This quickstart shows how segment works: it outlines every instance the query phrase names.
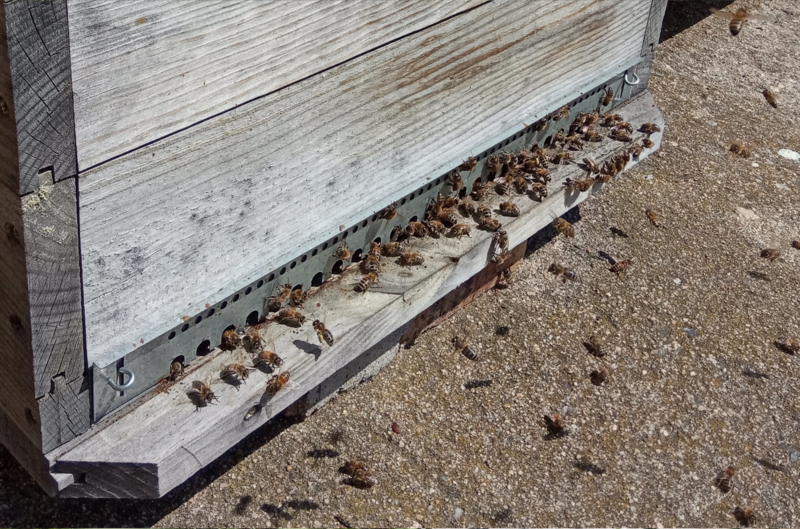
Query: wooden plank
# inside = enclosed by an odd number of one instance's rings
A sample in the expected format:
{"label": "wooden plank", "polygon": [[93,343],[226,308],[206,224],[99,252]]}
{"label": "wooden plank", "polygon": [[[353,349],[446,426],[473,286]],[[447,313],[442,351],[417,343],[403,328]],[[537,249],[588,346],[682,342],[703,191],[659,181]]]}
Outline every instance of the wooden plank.
{"label": "wooden plank", "polygon": [[647,89],[651,74],[652,66],[655,56],[655,51],[660,39],[660,35],[667,4],[667,0],[652,0],[651,8],[642,48],[642,55],[644,59],[637,69],[636,72],[640,79],[640,83],[632,88],[631,97],[635,96]]}
{"label": "wooden plank", "polygon": [[[473,230],[472,237],[459,240],[426,238],[413,243],[414,249],[426,257],[425,267],[404,269],[392,262],[387,262],[379,286],[363,295],[351,291],[359,276],[356,270],[346,272],[340,281],[327,283],[313,294],[309,319],[326,313],[325,321],[337,339],[333,347],[317,350],[311,343],[316,340],[308,324],[298,331],[270,323],[264,330],[265,335],[272,337],[295,386],[270,398],[264,391],[267,374],[254,372],[248,382],[237,389],[218,379],[220,366],[235,360],[246,361],[243,351],[223,352],[218,350],[195,362],[186,377],[161,392],[157,391],[102,421],[84,436],[48,455],[58,472],[86,473],[83,482],[66,488],[66,495],[92,497],[155,497],[165,494],[324,380],[425,309],[485,268],[493,249],[490,233]],[[577,165],[568,165],[555,172],[550,195],[542,204],[521,196],[515,200],[522,211],[521,217],[503,220],[512,247],[520,245],[552,220],[588,197],[590,193],[566,193],[562,183],[566,177],[575,178],[585,173]],[[648,92],[619,110],[630,123],[654,122],[664,128],[664,122]],[[192,380],[208,380],[219,399],[219,403],[197,410],[186,395]],[[622,149],[623,144],[607,141],[585,152],[600,161]],[[155,478],[128,483],[128,478],[117,468],[124,467],[126,473],[155,474]],[[495,206],[506,197],[491,196],[488,204]],[[244,419],[253,406],[263,406],[248,420]],[[658,149],[662,134],[651,136]],[[118,476],[111,485],[107,482],[112,474]],[[93,472],[100,472],[96,482]],[[575,288],[588,288],[576,283]]]}
{"label": "wooden plank", "polygon": [[[464,157],[502,141],[545,112],[579,96],[638,61],[649,8],[638,0],[585,0],[520,3],[504,0],[483,6],[311,78],[81,175],[81,221],[88,359],[90,364],[102,358],[117,358],[132,350],[132,343],[147,342],[179,324],[189,310],[202,308],[339,233],[339,225],[350,226],[461,163]],[[127,332],[108,334],[123,321]]]}
{"label": "wooden plank", "polygon": [[28,440],[26,433],[19,427],[17,422],[6,413],[0,400],[0,443],[7,448],[17,461],[50,496],[56,495],[59,488],[49,471],[49,464],[36,445]]}
{"label": "wooden plank", "polygon": [[183,3],[166,0],[115,1],[75,0],[69,2],[79,163],[82,170],[324,70],[353,57],[478,5],[485,0],[404,0],[388,2],[341,0],[285,0],[265,2],[254,0],[224,0],[197,2],[189,10]]}
{"label": "wooden plank", "polygon": [[52,167],[56,181],[76,175],[75,139],[71,83],[69,31],[67,25],[67,0],[40,1],[36,0],[17,0],[3,3],[6,19],[3,25],[7,32],[7,41],[13,84],[13,102],[19,158],[19,174],[4,174],[3,183],[22,194],[30,193],[36,189],[39,171]]}

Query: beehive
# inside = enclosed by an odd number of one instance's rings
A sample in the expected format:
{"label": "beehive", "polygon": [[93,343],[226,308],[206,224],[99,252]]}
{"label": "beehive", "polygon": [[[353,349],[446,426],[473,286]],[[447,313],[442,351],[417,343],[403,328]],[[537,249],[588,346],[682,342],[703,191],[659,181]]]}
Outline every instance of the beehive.
{"label": "beehive", "polygon": [[[359,296],[352,291],[355,263],[375,239],[388,240],[394,227],[422,216],[430,197],[451,192],[454,171],[468,184],[489,177],[487,158],[493,154],[545,143],[580,112],[618,107],[633,123],[661,119],[644,87],[666,2],[662,0],[574,0],[531,2],[461,0],[377,2],[196,2],[191,7],[170,1],[16,0],[2,5],[6,34],[0,37],[0,83],[3,172],[0,194],[4,232],[0,262],[0,332],[8,345],[0,358],[2,372],[17,374],[0,387],[0,439],[46,490],[68,496],[155,497],[163,495],[285,407],[359,360],[391,345],[414,317],[492,263],[492,236],[474,229],[472,238],[419,241],[426,266],[405,270],[391,262],[381,276],[380,288]],[[237,391],[220,385],[220,405],[202,410],[202,422],[184,393],[192,379],[213,376],[225,354],[217,349],[224,329],[264,322],[266,300],[285,284],[316,289],[306,309],[310,320],[323,315],[338,339],[333,347],[320,349],[308,328],[270,330],[297,387],[264,400],[264,376]],[[521,216],[504,221],[513,247],[587,196],[560,190],[561,180],[582,170],[572,164],[562,167],[545,202],[521,201]],[[188,376],[166,392],[156,387],[178,356],[187,364]],[[338,260],[333,254],[344,239],[354,252],[351,261]],[[392,202],[398,204],[399,218],[387,223],[379,213]],[[592,151],[599,159],[620,146],[607,141]],[[468,155],[479,161],[472,171],[456,171]],[[553,114],[568,103],[570,114],[555,120]],[[615,99],[602,106],[609,87]]]}

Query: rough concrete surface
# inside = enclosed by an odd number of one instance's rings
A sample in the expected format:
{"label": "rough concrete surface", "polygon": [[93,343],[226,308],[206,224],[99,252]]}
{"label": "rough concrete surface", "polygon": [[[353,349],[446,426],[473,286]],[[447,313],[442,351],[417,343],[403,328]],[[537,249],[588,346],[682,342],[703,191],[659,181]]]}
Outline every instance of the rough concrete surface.
{"label": "rough concrete surface", "polygon": [[[800,336],[800,252],[789,245],[800,237],[800,164],[777,155],[780,149],[800,150],[799,106],[800,40],[797,33],[800,5],[795,0],[737,1],[731,4],[775,17],[776,23],[748,24],[737,38],[730,35],[724,21],[708,17],[695,3],[672,2],[664,29],[672,33],[659,47],[650,87],[669,124],[662,151],[581,206],[574,239],[553,238],[548,230],[535,238],[509,289],[491,291],[399,353],[392,364],[369,381],[345,393],[304,421],[282,419],[256,433],[164,500],[135,502],[54,500],[45,497],[4,449],[0,449],[0,526],[309,526],[735,526],[734,507],[753,508],[756,526],[797,526],[800,513],[800,356],[780,351],[772,342],[786,336]],[[365,491],[342,484],[338,468],[350,457],[368,461],[379,484]],[[538,421],[546,411],[564,415],[568,435],[550,439]],[[452,350],[452,336],[468,332],[481,360],[474,363]],[[556,260],[578,271],[583,282],[563,284],[545,271]],[[715,475],[729,465],[736,467],[733,491],[723,494],[714,484]],[[634,260],[626,274],[618,278],[597,252]],[[594,358],[581,344],[594,334],[606,340],[606,357]],[[754,152],[748,160],[727,153],[731,141],[744,141]],[[602,366],[610,373],[602,387],[591,384],[589,373]],[[758,256],[767,247],[779,249],[783,258],[772,263]],[[760,93],[768,87],[777,95],[780,107],[772,109]],[[659,213],[660,228],[648,223],[645,209]],[[696,24],[683,31],[681,13],[688,19],[701,12]]]}

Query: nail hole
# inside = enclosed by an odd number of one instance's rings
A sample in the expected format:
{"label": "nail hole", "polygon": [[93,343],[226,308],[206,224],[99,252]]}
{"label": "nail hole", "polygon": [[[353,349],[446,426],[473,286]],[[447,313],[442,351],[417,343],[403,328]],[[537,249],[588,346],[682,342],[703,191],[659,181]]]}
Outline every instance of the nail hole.
{"label": "nail hole", "polygon": [[287,271],[286,267],[283,267],[280,271],[279,275],[284,275],[286,272]]}
{"label": "nail hole", "polygon": [[184,332],[189,329],[190,325],[187,323],[186,323],[182,326],[181,331]]}
{"label": "nail hole", "polygon": [[228,304],[227,301],[223,301],[220,305],[220,308],[221,310],[226,308]]}
{"label": "nail hole", "polygon": [[339,260],[334,263],[332,270],[332,273],[337,275],[342,273],[343,271],[343,260]]}
{"label": "nail hole", "polygon": [[334,237],[333,241],[332,242],[333,245],[337,244],[339,242],[339,238],[338,237]]}
{"label": "nail hole", "polygon": [[272,282],[275,278],[275,276],[274,274],[270,274],[267,279],[268,282]]}
{"label": "nail hole", "polygon": [[290,265],[290,269],[294,269],[296,266],[296,261],[293,261]]}
{"label": "nail hole", "polygon": [[400,205],[404,205],[406,203],[406,199],[404,198],[403,198],[400,203]]}
{"label": "nail hole", "polygon": [[366,227],[368,224],[368,223],[365,219],[362,223],[362,227]]}
{"label": "nail hole", "polygon": [[362,249],[358,248],[355,252],[353,252],[351,260],[354,263],[358,263],[362,258]]}
{"label": "nail hole", "polygon": [[263,280],[259,280],[256,285],[256,288],[260,288],[262,287],[264,282]]}
{"label": "nail hole", "polygon": [[358,228],[357,226],[354,226],[352,230],[353,230],[353,233],[357,232]]}
{"label": "nail hole", "polygon": [[301,263],[305,263],[307,259],[307,255],[303,255],[301,258]]}
{"label": "nail hole", "polygon": [[312,257],[317,255],[318,251],[319,250],[316,249],[312,250]]}
{"label": "nail hole", "polygon": [[195,324],[199,324],[202,320],[204,318],[200,315],[195,318]]}
{"label": "nail hole", "polygon": [[211,345],[209,340],[203,340],[197,348],[196,352],[196,356],[200,356],[200,357],[208,355],[211,351]]}
{"label": "nail hole", "polygon": [[259,321],[259,315],[258,311],[253,311],[247,316],[246,320],[246,324],[250,326],[255,326]]}
{"label": "nail hole", "polygon": [[175,331],[171,331],[168,336],[168,340],[172,340],[176,335]]}
{"label": "nail hole", "polygon": [[240,297],[239,294],[235,294],[232,299],[232,302],[234,302],[238,301]]}
{"label": "nail hole", "polygon": [[373,215],[372,219],[370,220],[374,223],[377,219],[377,215]]}
{"label": "nail hole", "polygon": [[208,312],[206,316],[206,317],[210,317],[215,313],[215,309],[213,308],[211,308]]}
{"label": "nail hole", "polygon": [[251,287],[247,287],[245,290],[245,295],[249,295],[249,292],[250,294],[252,290]]}
{"label": "nail hole", "polygon": [[322,285],[324,277],[322,272],[318,272],[312,279],[312,287],[318,287]]}
{"label": "nail hole", "polygon": [[323,251],[327,249],[328,247],[328,243],[324,243],[322,247],[322,249]]}

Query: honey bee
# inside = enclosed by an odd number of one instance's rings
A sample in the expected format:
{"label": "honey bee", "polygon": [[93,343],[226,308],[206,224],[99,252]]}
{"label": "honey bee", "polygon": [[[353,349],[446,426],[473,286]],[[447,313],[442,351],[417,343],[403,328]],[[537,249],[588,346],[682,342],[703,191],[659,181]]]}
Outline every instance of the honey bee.
{"label": "honey bee", "polygon": [[533,130],[538,132],[544,130],[549,124],[548,120],[540,120],[533,125]]}
{"label": "honey bee", "polygon": [[547,186],[539,182],[533,184],[530,193],[532,197],[536,200],[541,201],[548,196]]}
{"label": "honey bee", "polygon": [[553,437],[562,437],[566,432],[562,419],[559,414],[544,414],[540,425],[547,429],[549,435]]}
{"label": "honey bee", "polygon": [[373,256],[380,257],[381,253],[381,246],[380,242],[376,241],[373,241],[370,245],[370,250],[369,248],[368,254]]}
{"label": "honey bee", "polygon": [[614,126],[614,123],[624,121],[624,118],[618,114],[606,113],[601,116],[601,126],[608,127]]}
{"label": "honey bee", "polygon": [[415,252],[409,252],[402,253],[399,260],[399,264],[403,266],[418,266],[424,264],[424,258],[420,255]]}
{"label": "honey bee", "polygon": [[799,249],[800,251],[800,240],[794,240],[793,242],[792,240],[791,246],[796,249]]}
{"label": "honey bee", "polygon": [[565,143],[566,139],[566,137],[562,129],[557,132],[553,137],[552,141],[553,145],[557,145]]}
{"label": "honey bee", "polygon": [[582,160],[584,165],[586,166],[587,170],[590,174],[595,174],[600,173],[600,168],[595,161],[591,158],[587,157]]}
{"label": "honey bee", "polygon": [[396,225],[392,230],[390,237],[390,242],[397,242],[408,238],[405,228],[400,225]]}
{"label": "honey bee", "polygon": [[376,273],[381,271],[381,264],[380,257],[373,254],[368,254],[364,260],[360,262],[360,267],[363,272],[368,273],[372,272],[376,272]]}
{"label": "honey bee", "polygon": [[506,179],[501,179],[498,181],[496,181],[494,188],[496,193],[499,195],[504,195],[508,194],[509,190],[509,184]]}
{"label": "honey bee", "polygon": [[170,373],[168,377],[167,377],[169,381],[174,381],[183,376],[184,372],[184,368],[182,363],[178,360],[174,360],[170,366]]}
{"label": "honey bee", "polygon": [[355,287],[355,291],[361,293],[365,293],[374,283],[378,282],[378,274],[375,272],[370,272],[362,277]]}
{"label": "honey bee", "polygon": [[463,180],[461,176],[458,172],[455,172],[450,175],[450,182],[453,192],[458,192],[464,187]]}
{"label": "honey bee", "polygon": [[342,466],[341,471],[346,474],[351,475],[358,471],[362,471],[369,472],[370,470],[366,464],[363,460],[352,459],[349,460]]}
{"label": "honey bee", "polygon": [[568,152],[560,152],[553,155],[550,160],[554,164],[559,165],[563,164],[572,159],[572,154]]}
{"label": "honey bee", "polygon": [[566,147],[572,150],[583,150],[584,146],[583,140],[577,135],[572,135],[574,136],[569,136],[565,138],[565,143],[566,141],[565,147]]}
{"label": "honey bee", "polygon": [[346,260],[350,258],[351,254],[348,247],[347,243],[343,241],[339,246],[336,251],[334,255],[337,259]]}
{"label": "honey bee", "polygon": [[329,346],[333,346],[334,342],[334,338],[331,332],[321,320],[315,320],[312,325],[317,334],[320,343],[325,343]]}
{"label": "honey bee", "polygon": [[286,386],[290,379],[290,375],[288,371],[285,371],[279,375],[274,375],[267,383],[266,388],[266,392],[273,395],[282,390]]}
{"label": "honey bee", "polygon": [[518,194],[526,194],[528,190],[528,182],[524,177],[520,176],[514,179],[514,185],[515,189]]}
{"label": "honey bee", "polygon": [[594,180],[596,182],[607,184],[611,182],[613,177],[609,174],[608,174],[601,172],[601,174],[595,175]]}
{"label": "honey bee", "polygon": [[[499,158],[495,155],[491,155],[487,160],[487,166],[489,170],[489,174],[499,175],[501,168],[501,163]],[[480,183],[477,180],[473,185],[473,192],[475,189],[475,184]]]}
{"label": "honey bee", "polygon": [[627,131],[629,133],[633,133],[634,129],[634,127],[628,122],[624,121],[620,121],[616,123],[616,128],[618,129]]}
{"label": "honey bee", "polygon": [[470,232],[471,228],[465,224],[457,224],[451,228],[449,234],[450,237],[455,237],[460,240],[462,236],[470,237]]}
{"label": "honey bee", "polygon": [[616,163],[612,160],[607,160],[603,165],[600,172],[602,175],[606,175],[610,177],[614,176],[619,172],[616,166]]}
{"label": "honey bee", "polygon": [[615,262],[609,270],[613,273],[615,273],[618,275],[626,271],[628,267],[632,264],[632,260],[628,259],[624,259]]}
{"label": "honey bee", "polygon": [[250,373],[253,370],[239,363],[232,363],[224,366],[220,373],[220,378],[225,379],[229,377],[234,377],[238,381],[244,382],[248,378]]}
{"label": "honey bee", "polygon": [[[280,367],[283,363],[282,358],[275,352],[271,350],[265,349],[253,358],[253,365],[257,367],[263,363],[270,367],[276,368]],[[270,346],[271,349],[275,349],[273,342]]]}
{"label": "honey bee", "polygon": [[658,222],[658,216],[654,211],[647,209],[645,212],[645,214],[650,223],[655,226],[658,227],[660,226]]}
{"label": "honey bee", "polygon": [[506,288],[510,285],[511,281],[512,271],[508,268],[502,269],[502,271],[495,285],[502,288]]}
{"label": "honey bee", "polygon": [[475,214],[477,210],[477,206],[474,200],[470,197],[465,197],[460,201],[459,207],[463,213],[467,215],[471,215]]}
{"label": "honey bee", "polygon": [[494,254],[492,258],[492,262],[497,265],[502,265],[508,257],[509,256],[509,252],[505,250],[502,251]]}
{"label": "honey bee", "polygon": [[269,312],[279,311],[292,291],[292,285],[288,284],[284,284],[280,289],[277,295],[271,297],[267,299],[267,307]]}
{"label": "honey bee", "polygon": [[351,472],[351,477],[345,479],[343,483],[362,489],[367,489],[372,487],[377,484],[377,479],[369,473],[369,471],[362,469],[357,469]]}
{"label": "honey bee", "polygon": [[483,183],[479,180],[477,180],[473,183],[471,196],[474,200],[479,201],[483,200],[485,196],[487,189],[487,185]]}
{"label": "honey bee", "polygon": [[298,311],[294,309],[289,307],[285,307],[280,310],[277,315],[277,322],[292,327],[300,327],[305,321],[305,317]]}
{"label": "honey bee", "polygon": [[654,144],[649,138],[643,138],[642,141],[641,139],[643,148],[649,149],[653,148]]}
{"label": "honey bee", "polygon": [[780,252],[775,249],[768,248],[762,250],[759,257],[767,259],[771,262],[773,262],[781,256]]}
{"label": "honey bee", "polygon": [[628,153],[633,159],[638,160],[643,150],[643,146],[638,144],[632,144],[628,149]]}
{"label": "honey bee", "polygon": [[509,244],[509,237],[506,231],[501,228],[493,233],[492,238],[495,241],[496,247],[500,248],[503,250],[508,250]]}
{"label": "honey bee", "polygon": [[777,101],[775,95],[769,89],[765,89],[763,92],[764,97],[768,103],[770,105],[777,110],[778,106]]}
{"label": "honey bee", "polygon": [[579,281],[579,277],[577,273],[562,264],[558,263],[553,263],[548,267],[548,272],[553,274],[557,277],[561,277],[562,282],[566,283],[567,280],[574,281]]}
{"label": "honey bee", "polygon": [[388,242],[383,245],[382,250],[383,255],[390,257],[396,257],[405,250],[405,246],[401,243],[397,242]]}
{"label": "honey bee", "polygon": [[227,329],[223,332],[222,337],[220,348],[224,350],[234,350],[241,345],[241,339],[237,332],[236,333],[235,327],[231,329]]}
{"label": "honey bee", "polygon": [[498,206],[502,214],[515,217],[520,215],[520,210],[518,206],[511,201],[505,201]]}
{"label": "honey bee", "polygon": [[793,355],[799,351],[800,351],[800,339],[787,337],[780,340],[775,343],[779,348],[788,353]]}
{"label": "honey bee", "polygon": [[720,472],[715,479],[715,484],[719,489],[721,491],[726,494],[730,492],[734,488],[734,484],[735,468],[732,466],[728,466],[725,470]]}
{"label": "honey bee", "polygon": [[653,123],[645,123],[640,127],[639,131],[648,135],[648,136],[657,132],[661,132],[660,127]]}
{"label": "honey bee", "polygon": [[633,142],[632,138],[627,131],[622,129],[614,128],[610,131],[609,137],[614,140],[624,142]]}
{"label": "honey bee", "polygon": [[447,228],[443,223],[437,220],[427,221],[426,226],[430,233],[437,236],[444,234]]}
{"label": "honey bee", "polygon": [[408,223],[406,230],[408,234],[421,238],[427,236],[427,229],[425,225],[421,222],[413,221]]}
{"label": "honey bee", "polygon": [[595,182],[594,178],[586,178],[574,180],[567,178],[563,184],[570,190],[574,189],[580,192],[586,192],[591,189]]}
{"label": "honey bee", "polygon": [[476,361],[478,360],[478,355],[474,348],[467,343],[466,338],[455,336],[452,340],[455,349],[469,359],[469,360]]}
{"label": "honey bee", "polygon": [[293,306],[297,306],[302,307],[304,303],[308,296],[308,291],[304,291],[301,287],[291,291],[290,298],[290,304]]}
{"label": "honey bee", "polygon": [[464,171],[471,172],[477,167],[478,161],[475,157],[469,157],[459,166],[458,171]]}
{"label": "honey bee", "polygon": [[602,385],[606,380],[608,376],[608,372],[604,368],[600,368],[600,369],[592,371],[590,374],[590,380],[593,385],[598,386]]}
{"label": "honey bee", "polygon": [[601,358],[606,355],[603,342],[597,335],[592,335],[587,342],[584,342],[584,345],[589,353],[596,357]]}
{"label": "honey bee", "polygon": [[711,7],[711,12],[713,15],[725,20],[729,20],[729,30],[733,36],[737,36],[743,28],[744,24],[750,21],[756,22],[761,21],[770,21],[769,17],[754,15],[748,13],[745,9],[741,8],[737,9],[735,13],[725,12]]}
{"label": "honey bee", "polygon": [[624,153],[614,156],[613,161],[615,165],[615,168],[618,173],[624,170],[628,162],[628,155]]}
{"label": "honey bee", "polygon": [[553,117],[554,120],[557,121],[565,118],[569,116],[570,110],[571,110],[569,105],[565,105],[559,109]]}
{"label": "honey bee", "polygon": [[750,148],[740,143],[733,143],[730,148],[730,152],[731,152],[743,158],[749,158],[751,152]]}
{"label": "honey bee", "polygon": [[397,203],[392,203],[392,204],[383,209],[379,216],[379,218],[387,220],[391,220],[395,218],[398,214],[397,209]]}
{"label": "honey bee", "polygon": [[478,225],[481,229],[494,232],[500,229],[502,225],[498,220],[493,218],[484,216],[478,219]]}
{"label": "honey bee", "polygon": [[555,218],[552,223],[558,234],[562,234],[568,238],[574,238],[574,229],[571,223],[561,218]]}
{"label": "honey bee", "polygon": [[476,216],[479,218],[486,217],[490,217],[491,215],[491,208],[483,204],[480,204],[477,209],[476,212]]}
{"label": "honey bee", "polygon": [[753,522],[755,518],[755,514],[753,508],[742,509],[741,507],[737,506],[732,513],[735,518],[741,525],[745,527],[749,527]]}
{"label": "honey bee", "polygon": [[583,115],[583,124],[586,126],[590,126],[597,122],[599,118],[599,112],[600,111],[596,110],[591,113],[587,113]]}
{"label": "honey bee", "polygon": [[438,220],[447,226],[450,227],[456,224],[458,220],[454,213],[449,209],[443,210],[441,214],[439,215]]}
{"label": "honey bee", "polygon": [[215,400],[219,400],[209,386],[204,382],[198,380],[192,381],[192,388],[189,393],[194,393],[197,397],[195,401],[198,408],[207,406]]}
{"label": "honey bee", "polygon": [[263,341],[260,334],[256,329],[252,327],[248,327],[245,332],[245,336],[249,344],[250,351],[260,350],[263,346]]}
{"label": "honey bee", "polygon": [[601,106],[609,106],[613,102],[614,96],[614,91],[612,87],[608,87],[606,91],[606,93],[601,103]]}

